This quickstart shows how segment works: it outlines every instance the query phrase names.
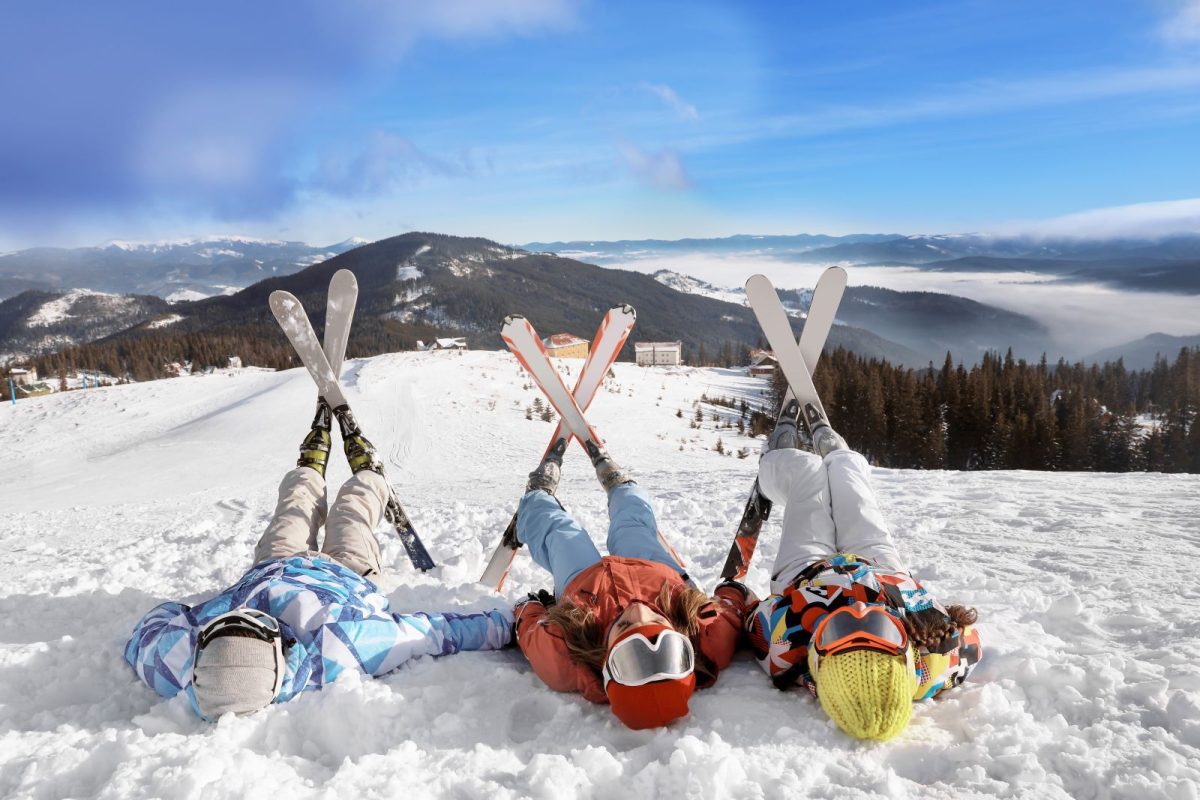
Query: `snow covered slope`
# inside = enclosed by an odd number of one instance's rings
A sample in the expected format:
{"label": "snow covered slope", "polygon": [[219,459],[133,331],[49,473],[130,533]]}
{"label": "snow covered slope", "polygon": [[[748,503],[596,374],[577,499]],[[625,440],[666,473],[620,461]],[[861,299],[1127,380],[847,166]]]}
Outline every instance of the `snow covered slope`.
{"label": "snow covered slope", "polygon": [[[808,695],[775,691],[749,656],[740,656],[712,690],[696,693],[691,718],[669,730],[636,733],[620,728],[606,708],[545,689],[516,650],[419,660],[377,682],[347,675],[332,687],[255,715],[210,725],[193,718],[181,698],[165,703],[137,680],[122,659],[122,646],[137,618],[164,599],[196,602],[240,577],[273,506],[276,480],[293,463],[315,395],[305,372],[212,374],[70,393],[0,407],[0,550],[0,797],[696,797],[1197,797],[1200,787],[1200,480],[1195,476],[877,471],[881,499],[916,573],[944,599],[978,606],[987,657],[966,686],[917,708],[911,728],[894,743],[864,747],[839,734]],[[524,413],[536,396],[508,354],[430,352],[351,361],[345,373],[348,395],[440,569],[426,576],[412,571],[395,539],[385,538],[386,590],[399,610],[485,608],[550,583],[523,553],[501,599],[474,584],[552,427]],[[703,429],[689,428],[702,393],[758,400],[760,383],[723,370],[646,370],[622,363],[589,414],[617,457],[657,499],[662,529],[708,589],[715,583],[757,462],[715,452],[759,445],[711,421],[726,409],[705,405]],[[581,451],[572,448],[559,498],[599,535],[606,519],[603,500]],[[762,592],[778,540],[778,520],[768,523],[748,583]],[[339,458],[330,482],[342,481],[349,472]]]}

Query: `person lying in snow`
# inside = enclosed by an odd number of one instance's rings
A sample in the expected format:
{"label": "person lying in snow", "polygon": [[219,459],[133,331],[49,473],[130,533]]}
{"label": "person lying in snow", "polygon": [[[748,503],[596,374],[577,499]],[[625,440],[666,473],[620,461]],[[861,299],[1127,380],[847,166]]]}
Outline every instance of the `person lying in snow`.
{"label": "person lying in snow", "polygon": [[[330,448],[330,422],[327,407],[320,410],[302,446],[297,467],[286,474],[280,486],[276,513],[254,550],[254,565],[234,586],[193,607],[168,601],[152,610],[137,623],[125,650],[125,658],[143,681],[165,698],[185,691],[196,714],[210,721],[228,712],[249,713],[331,683],[346,669],[378,677],[421,655],[445,655],[464,650],[500,649],[511,641],[512,619],[509,609],[467,614],[443,613],[398,614],[388,611],[388,601],[371,580],[382,573],[380,548],[374,534],[390,495],[369,441],[357,435],[343,444],[353,472],[327,513],[324,474]],[[322,550],[317,549],[318,531],[324,522],[326,531]]]}
{"label": "person lying in snow", "polygon": [[747,610],[757,600],[741,583],[725,582],[710,597],[693,587],[674,552],[659,535],[649,496],[601,450],[592,458],[598,478],[607,492],[610,521],[607,544],[610,555],[602,557],[588,534],[561,506],[555,497],[566,440],[560,440],[530,477],[518,510],[517,536],[538,564],[553,573],[555,595],[543,590],[516,606],[516,640],[538,676],[555,691],[578,692],[595,703],[609,703],[615,715],[631,729],[660,727],[688,714],[689,700],[695,688],[711,686],[734,654]]}
{"label": "person lying in snow", "polygon": [[780,549],[772,572],[771,593],[749,615],[746,625],[751,649],[778,689],[787,689],[800,681],[819,698],[820,705],[844,732],[859,739],[887,740],[899,734],[910,721],[913,700],[925,699],[962,682],[980,660],[982,651],[975,624],[977,611],[957,605],[943,607],[913,578],[894,544],[870,484],[870,468],[863,456],[849,449],[842,437],[825,425],[814,430],[813,453],[799,450],[794,416],[782,415],[760,463],[759,486],[769,500],[786,506]]}

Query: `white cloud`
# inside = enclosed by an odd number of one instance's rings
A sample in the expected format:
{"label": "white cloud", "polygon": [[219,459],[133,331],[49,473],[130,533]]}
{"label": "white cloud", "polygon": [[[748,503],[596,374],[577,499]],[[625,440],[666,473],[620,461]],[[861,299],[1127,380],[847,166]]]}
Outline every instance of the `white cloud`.
{"label": "white cloud", "polygon": [[698,140],[696,144],[714,146],[774,138],[820,136],[847,130],[864,130],[939,119],[985,116],[1029,109],[1045,108],[1125,96],[1152,95],[1200,88],[1200,66],[1179,65],[1175,66],[1064,73],[1014,80],[978,80],[948,85],[939,92],[870,105],[848,105],[824,107],[814,111],[767,118],[745,127]]}
{"label": "white cloud", "polygon": [[619,140],[615,146],[622,159],[637,178],[659,189],[682,190],[690,188],[692,184],[678,152],[667,147],[656,152],[649,152],[626,140]]}
{"label": "white cloud", "polygon": [[665,84],[652,84],[644,81],[639,87],[659,98],[681,118],[690,121],[698,121],[700,116],[695,106],[685,100],[671,87]]}
{"label": "white cloud", "polygon": [[1163,38],[1172,43],[1179,43],[1200,42],[1200,0],[1178,0],[1175,11],[1160,29]]}
{"label": "white cloud", "polygon": [[1039,221],[1015,222],[999,226],[991,232],[1008,235],[1026,235],[1045,238],[1058,237],[1088,239],[1108,239],[1124,237],[1141,237],[1152,238],[1182,233],[1200,234],[1200,198],[1152,202],[1088,210]]}
{"label": "white cloud", "polygon": [[305,188],[343,196],[376,195],[416,181],[425,176],[462,177],[472,173],[471,165],[465,156],[457,160],[444,158],[424,151],[408,138],[383,130],[374,130],[361,145],[351,146],[341,143],[324,151],[315,172],[305,182]]}

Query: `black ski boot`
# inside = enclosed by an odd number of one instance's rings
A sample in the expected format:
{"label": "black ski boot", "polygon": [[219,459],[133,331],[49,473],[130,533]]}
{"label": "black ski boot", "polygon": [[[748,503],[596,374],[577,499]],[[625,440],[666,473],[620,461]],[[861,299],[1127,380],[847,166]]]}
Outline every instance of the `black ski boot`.
{"label": "black ski boot", "polygon": [[331,435],[332,413],[328,404],[322,398],[318,404],[317,410],[309,431],[300,447],[300,456],[297,462],[297,467],[309,467],[324,477],[329,455],[331,450]]}
{"label": "black ski boot", "polygon": [[529,474],[525,492],[540,490],[552,495],[556,493],[561,474],[562,460],[566,450],[569,439],[561,436],[550,448],[537,468]]}
{"label": "black ski boot", "polygon": [[604,449],[589,441],[584,445],[594,466],[597,478],[607,492],[620,485],[635,482],[631,476],[618,465]]}
{"label": "black ski boot", "polygon": [[364,470],[368,470],[383,474],[383,468],[381,462],[377,459],[374,445],[364,436],[348,406],[343,406],[333,411],[337,419],[343,439],[343,449],[350,467],[354,474]]}

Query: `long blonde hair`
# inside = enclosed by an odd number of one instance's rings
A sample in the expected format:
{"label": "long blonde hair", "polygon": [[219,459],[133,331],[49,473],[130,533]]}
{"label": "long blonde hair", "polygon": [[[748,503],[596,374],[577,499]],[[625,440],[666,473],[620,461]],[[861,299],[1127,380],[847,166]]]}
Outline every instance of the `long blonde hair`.
{"label": "long blonde hair", "polygon": [[[713,600],[701,591],[682,584],[664,583],[653,605],[657,611],[667,618],[673,628],[689,638],[695,651],[697,683],[704,686],[716,678],[716,667],[702,652],[699,639],[701,610]],[[560,627],[570,657],[574,662],[588,666],[598,672],[602,669],[607,651],[605,637],[607,630],[599,623],[593,610],[563,599],[547,611],[547,621]]]}

